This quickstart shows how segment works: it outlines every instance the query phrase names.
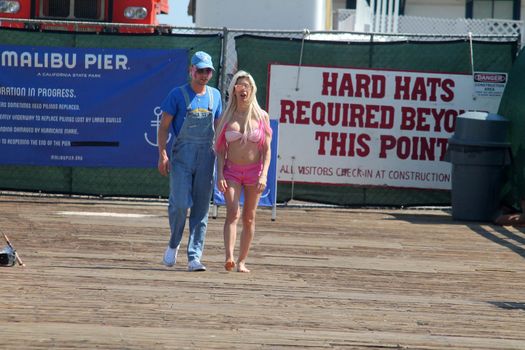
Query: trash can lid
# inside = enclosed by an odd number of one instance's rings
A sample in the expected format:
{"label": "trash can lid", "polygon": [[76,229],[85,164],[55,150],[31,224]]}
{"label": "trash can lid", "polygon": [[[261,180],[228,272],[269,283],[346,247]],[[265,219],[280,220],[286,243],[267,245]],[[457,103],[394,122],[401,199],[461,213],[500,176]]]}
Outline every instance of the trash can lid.
{"label": "trash can lid", "polygon": [[497,114],[486,112],[474,111],[471,111],[458,115],[458,118],[472,119],[476,120],[495,121],[507,122],[509,121],[505,118]]}
{"label": "trash can lid", "polygon": [[509,146],[507,139],[507,129],[510,123],[506,118],[497,114],[478,111],[470,111],[462,114],[457,117],[454,135],[449,140],[449,144],[478,146],[495,147],[505,147]]}

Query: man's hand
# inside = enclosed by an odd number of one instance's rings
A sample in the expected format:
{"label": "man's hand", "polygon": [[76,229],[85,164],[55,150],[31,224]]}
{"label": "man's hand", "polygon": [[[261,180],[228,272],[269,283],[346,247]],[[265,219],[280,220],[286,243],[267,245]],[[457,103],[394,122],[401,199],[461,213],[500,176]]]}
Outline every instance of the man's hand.
{"label": "man's hand", "polygon": [[170,171],[170,162],[168,157],[166,156],[168,155],[161,155],[163,156],[159,156],[158,165],[158,169],[160,174],[167,177]]}

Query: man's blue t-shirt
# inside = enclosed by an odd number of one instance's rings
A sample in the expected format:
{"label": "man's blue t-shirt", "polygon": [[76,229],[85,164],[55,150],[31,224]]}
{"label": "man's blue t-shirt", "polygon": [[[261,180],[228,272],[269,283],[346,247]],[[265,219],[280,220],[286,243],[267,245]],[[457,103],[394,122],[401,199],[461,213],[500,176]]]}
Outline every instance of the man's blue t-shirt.
{"label": "man's blue t-shirt", "polygon": [[[186,103],[180,86],[172,89],[162,103],[161,106],[162,111],[167,113],[173,116],[172,126],[175,136],[178,135],[182,127],[187,111]],[[189,84],[186,84],[181,87],[186,90],[190,101],[191,109],[207,113],[209,105],[209,96],[208,92],[201,96],[197,96]],[[212,112],[215,120],[222,114],[222,102],[219,90],[212,87],[208,87],[209,91],[213,94],[213,108]]]}

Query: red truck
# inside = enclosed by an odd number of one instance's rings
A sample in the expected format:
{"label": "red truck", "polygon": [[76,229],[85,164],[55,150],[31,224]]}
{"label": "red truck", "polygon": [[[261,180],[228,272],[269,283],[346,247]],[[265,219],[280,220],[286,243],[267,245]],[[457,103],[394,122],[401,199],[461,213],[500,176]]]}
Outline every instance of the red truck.
{"label": "red truck", "polygon": [[[45,29],[75,31],[103,31],[101,30],[124,32],[141,33],[154,31],[153,27],[125,26],[138,24],[154,26],[158,25],[158,14],[167,14],[169,9],[168,0],[0,0],[0,27]],[[118,26],[109,26],[102,23],[109,23],[122,24]],[[31,20],[40,20],[38,21],[12,21],[8,19]]]}

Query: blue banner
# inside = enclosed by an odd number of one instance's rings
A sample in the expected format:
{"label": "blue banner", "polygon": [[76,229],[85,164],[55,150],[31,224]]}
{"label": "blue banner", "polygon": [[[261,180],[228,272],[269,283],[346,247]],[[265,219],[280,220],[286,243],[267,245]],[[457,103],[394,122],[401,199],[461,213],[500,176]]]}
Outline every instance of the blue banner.
{"label": "blue banner", "polygon": [[[271,160],[267,177],[267,185],[259,201],[259,206],[272,206],[276,204],[277,196],[277,177],[278,133],[278,120],[274,120],[270,120],[270,125],[272,129],[271,154]],[[223,194],[217,189],[217,181],[215,181],[214,194],[214,205],[225,205],[225,200]],[[242,193],[240,200],[241,206],[244,201]]]}
{"label": "blue banner", "polygon": [[157,141],[157,130],[161,114],[160,103],[172,88],[187,81],[188,52],[184,49],[112,49],[12,46],[0,45],[0,164],[96,167],[156,167],[158,158]]}

